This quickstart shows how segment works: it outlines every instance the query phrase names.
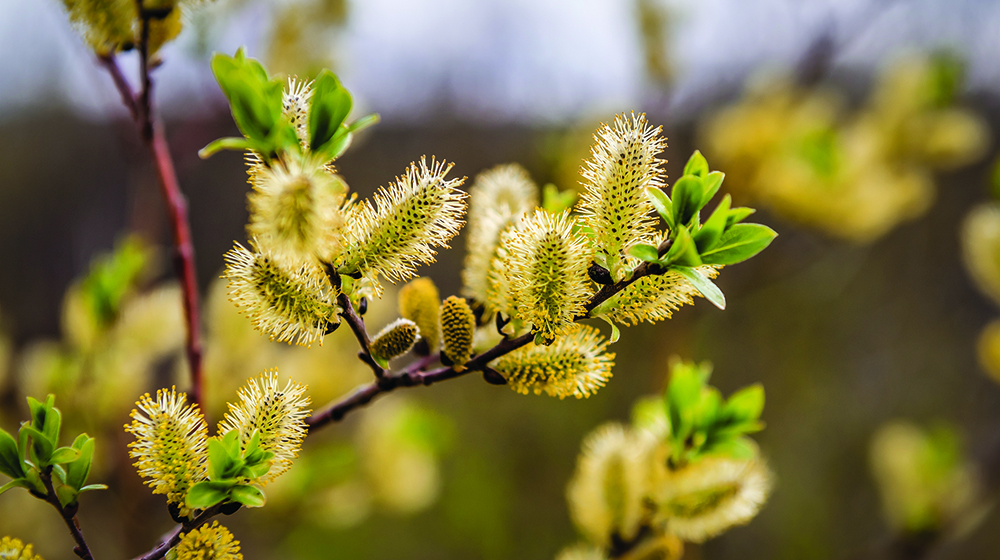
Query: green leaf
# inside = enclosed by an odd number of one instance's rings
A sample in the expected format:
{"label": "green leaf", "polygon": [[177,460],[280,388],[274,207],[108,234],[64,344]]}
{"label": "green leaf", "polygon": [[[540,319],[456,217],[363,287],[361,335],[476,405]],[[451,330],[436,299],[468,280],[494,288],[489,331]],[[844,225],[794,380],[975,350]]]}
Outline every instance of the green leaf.
{"label": "green leaf", "polygon": [[221,442],[230,457],[234,458],[238,458],[242,456],[240,449],[240,435],[239,430],[234,428],[225,434],[221,440]]}
{"label": "green leaf", "polygon": [[721,186],[724,179],[724,173],[716,171],[708,174],[703,181],[703,194],[700,203],[700,207],[704,207],[715,195]]}
{"label": "green leaf", "polygon": [[238,438],[238,431],[234,429],[225,435],[221,440],[217,438],[210,438],[208,442],[209,462],[209,478],[214,481],[225,480],[234,477],[243,467],[245,463],[239,456],[238,441],[235,442],[236,447],[235,454],[231,447],[234,442],[226,440],[233,440],[230,434],[234,434]]}
{"label": "green leaf", "polygon": [[753,208],[743,207],[731,208],[727,217],[726,230],[730,229],[734,225],[742,221],[757,211]]}
{"label": "green leaf", "polygon": [[313,82],[308,124],[310,149],[315,152],[323,152],[329,143],[337,133],[352,108],[352,99],[350,94],[341,84],[337,77],[328,70],[323,70]]}
{"label": "green leaf", "polygon": [[85,434],[80,434],[73,443],[74,448],[79,450],[79,457],[74,461],[67,465],[67,478],[66,483],[75,488],[80,489],[85,483],[90,471],[96,441]]}
{"label": "green leaf", "polygon": [[201,481],[191,486],[185,498],[185,503],[189,508],[198,509],[203,509],[211,507],[221,502],[226,499],[231,488],[235,486],[236,482],[208,481]]}
{"label": "green leaf", "polygon": [[61,427],[61,414],[60,410],[54,407],[54,395],[49,395],[46,405],[46,415],[43,429],[35,426],[37,429],[41,429],[47,438],[52,442],[53,446],[58,445],[59,438]]}
{"label": "green leaf", "polygon": [[266,503],[266,498],[262,490],[254,486],[248,485],[237,485],[231,489],[229,496],[232,500],[240,503],[248,507],[261,507]]}
{"label": "green leaf", "polygon": [[67,485],[61,485],[55,488],[56,494],[61,505],[65,507],[75,503],[79,494],[79,491]]}
{"label": "green leaf", "polygon": [[243,457],[248,457],[253,454],[258,450],[260,443],[260,433],[259,429],[255,429],[252,434],[252,435],[243,452]]}
{"label": "green leaf", "polygon": [[258,61],[247,57],[241,48],[233,58],[217,52],[211,59],[211,68],[223,92],[229,101],[232,113],[237,125],[246,137],[259,142],[268,141],[281,117],[282,105],[282,83],[270,79],[265,69]]}
{"label": "green leaf", "polygon": [[197,153],[201,159],[207,159],[218,152],[223,150],[244,151],[255,148],[255,144],[246,138],[228,137],[217,139],[211,142]]}
{"label": "green leaf", "polygon": [[313,150],[321,160],[328,161],[333,160],[338,158],[346,151],[353,141],[353,134],[348,132],[346,128],[342,128],[337,131],[332,140],[326,145],[325,149],[320,152]]}
{"label": "green leaf", "polygon": [[694,268],[679,266],[675,266],[670,268],[676,271],[691,283],[703,296],[720,309],[725,309],[726,303],[724,295],[720,289],[710,280]]}
{"label": "green leaf", "polygon": [[548,183],[543,188],[542,207],[549,213],[557,214],[572,207],[577,198],[577,192],[570,190],[560,191],[554,184]]}
{"label": "green leaf", "polygon": [[262,477],[268,473],[272,466],[271,458],[256,464],[246,466],[243,471],[246,475],[246,478],[255,479]]}
{"label": "green leaf", "polygon": [[757,446],[751,439],[744,437],[737,437],[739,438],[723,439],[706,445],[703,450],[703,454],[722,455],[734,458],[740,460],[749,460],[755,458],[757,454]]}
{"label": "green leaf", "polygon": [[727,193],[708,219],[692,237],[700,254],[712,248],[723,235],[731,202],[731,198]]}
{"label": "green leaf", "polygon": [[31,438],[32,444],[30,451],[39,468],[43,469],[49,465],[49,461],[54,450],[54,445],[44,434],[31,426],[26,424],[20,429]]}
{"label": "green leaf", "polygon": [[670,433],[675,438],[684,439],[691,430],[691,410],[698,402],[704,382],[689,364],[680,363],[673,367],[667,389],[665,402],[667,409],[667,415],[670,425]]}
{"label": "green leaf", "polygon": [[676,230],[672,244],[665,255],[659,261],[660,265],[667,266],[675,265],[684,266],[698,266],[702,264],[697,248],[690,234],[685,226],[681,226]]}
{"label": "green leaf", "polygon": [[103,490],[107,490],[108,486],[104,484],[91,484],[89,485],[83,486],[80,490],[81,493],[85,491]]}
{"label": "green leaf", "polygon": [[18,487],[29,489],[29,490],[33,488],[33,486],[27,479],[23,478],[16,478],[1,486],[0,487],[0,495],[11,489]]}
{"label": "green leaf", "polygon": [[700,204],[703,192],[702,179],[696,176],[690,175],[685,175],[676,181],[673,187],[671,199],[673,204],[673,222],[678,229],[683,225],[688,224],[701,208]]}
{"label": "green leaf", "polygon": [[756,255],[770,244],[777,235],[773,230],[766,226],[758,224],[736,224],[726,231],[715,246],[701,255],[702,261],[706,264],[714,264],[729,265],[742,262]]}
{"label": "green leaf", "polygon": [[17,443],[11,435],[2,429],[0,429],[0,472],[13,479],[17,479],[24,476],[24,472],[18,450]]}
{"label": "green leaf", "polygon": [[657,247],[647,244],[640,243],[632,246],[628,250],[629,255],[630,255],[646,262],[659,262],[659,257]]}
{"label": "green leaf", "polygon": [[53,452],[49,460],[50,464],[63,464],[72,462],[80,457],[80,451],[71,447],[60,447]]}
{"label": "green leaf", "polygon": [[725,410],[729,416],[737,420],[742,421],[757,420],[762,413],[765,402],[765,395],[763,386],[759,383],[746,387],[732,394],[726,402],[725,406]]}
{"label": "green leaf", "polygon": [[611,345],[615,343],[620,339],[620,330],[618,326],[610,319],[606,316],[600,316],[598,317],[604,321],[611,327],[612,331],[609,341]]}
{"label": "green leaf", "polygon": [[686,164],[684,170],[684,175],[693,175],[699,177],[705,177],[709,172],[709,168],[706,158],[696,149]]}
{"label": "green leaf", "polygon": [[347,127],[347,132],[352,133],[352,134],[358,132],[376,124],[380,122],[380,115],[376,113],[371,113],[356,120]]}
{"label": "green leaf", "polygon": [[658,213],[664,220],[670,229],[674,228],[672,209],[672,203],[670,199],[660,188],[652,187],[646,187],[646,193]]}

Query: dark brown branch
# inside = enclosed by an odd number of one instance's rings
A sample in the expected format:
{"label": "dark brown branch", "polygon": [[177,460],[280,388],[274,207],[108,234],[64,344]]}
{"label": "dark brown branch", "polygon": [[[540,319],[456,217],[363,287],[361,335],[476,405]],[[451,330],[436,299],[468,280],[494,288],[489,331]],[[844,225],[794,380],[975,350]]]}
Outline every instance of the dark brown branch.
{"label": "dark brown branch", "polygon": [[135,560],[158,560],[164,557],[168,551],[179,543],[184,534],[201,526],[212,518],[220,513],[222,505],[220,504],[205,510],[192,520],[177,526],[170,535],[159,543],[153,550]]}
{"label": "dark brown branch", "polygon": [[[421,373],[420,369],[430,363],[425,358],[412,363],[397,374],[393,374],[375,363],[371,358],[369,347],[370,343],[361,318],[355,313],[348,297],[342,293],[338,296],[338,303],[346,310],[340,314],[347,321],[362,347],[359,357],[371,366],[376,373],[377,381],[359,387],[342,399],[334,402],[313,414],[307,421],[311,430],[339,421],[350,411],[368,404],[378,396],[401,387],[411,387],[421,385],[430,385],[437,382],[462,376],[475,371],[482,371],[492,361],[530,343],[535,338],[531,332],[513,339],[505,338],[492,348],[472,358],[460,372],[453,367],[444,367]],[[663,272],[658,265],[643,262],[637,267],[629,278],[603,287],[591,297],[585,306],[586,312],[573,320],[577,321],[588,318],[591,311],[642,277]],[[331,266],[326,267],[333,285],[340,285]],[[662,242],[659,248],[661,254],[670,247],[670,240]]]}
{"label": "dark brown branch", "polygon": [[65,507],[61,504],[52,484],[51,475],[51,471],[42,471],[40,475],[47,492],[44,499],[52,505],[60,514],[77,545],[73,549],[75,554],[84,560],[95,560],[83,535],[75,514],[77,507]]}

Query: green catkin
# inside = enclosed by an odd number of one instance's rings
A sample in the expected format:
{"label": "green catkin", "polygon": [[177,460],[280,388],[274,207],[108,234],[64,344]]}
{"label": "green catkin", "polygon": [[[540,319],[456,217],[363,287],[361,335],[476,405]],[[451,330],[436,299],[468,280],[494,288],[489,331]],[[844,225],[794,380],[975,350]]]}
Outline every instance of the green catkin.
{"label": "green catkin", "polygon": [[456,371],[461,371],[471,356],[476,323],[474,314],[465,299],[450,295],[441,306],[441,323],[444,343],[443,350],[444,354],[456,367]]}
{"label": "green catkin", "polygon": [[437,287],[430,278],[422,277],[409,282],[401,288],[398,295],[398,303],[400,315],[404,318],[414,322],[418,327],[420,335],[426,346],[427,354],[432,354],[437,351],[441,343],[440,308],[441,304]]}
{"label": "green catkin", "polygon": [[370,348],[372,355],[378,359],[389,360],[402,355],[409,351],[416,341],[420,331],[414,322],[406,319],[398,319],[381,330],[372,341]]}

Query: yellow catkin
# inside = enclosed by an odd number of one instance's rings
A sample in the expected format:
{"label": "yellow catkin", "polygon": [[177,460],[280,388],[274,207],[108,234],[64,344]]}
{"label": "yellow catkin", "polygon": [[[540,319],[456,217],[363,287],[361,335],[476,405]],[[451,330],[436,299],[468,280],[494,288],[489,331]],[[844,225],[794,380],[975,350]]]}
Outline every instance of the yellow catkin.
{"label": "yellow catkin", "polygon": [[0,539],[0,559],[5,560],[42,560],[42,557],[33,553],[33,545],[24,543],[19,539],[6,536]]}
{"label": "yellow catkin", "polygon": [[538,394],[545,392],[548,396],[586,398],[593,394],[610,379],[615,353],[604,353],[608,343],[595,328],[577,324],[571,331],[547,347],[532,343],[496,360],[493,366],[505,376],[511,389],[523,394],[533,393]]}
{"label": "yellow catkin", "polygon": [[239,392],[240,404],[229,403],[229,410],[218,428],[219,436],[223,435],[234,429],[239,431],[241,446],[246,447],[256,430],[260,436],[259,449],[274,453],[271,470],[257,481],[263,484],[269,483],[290,468],[293,461],[297,456],[307,432],[305,420],[310,414],[309,406],[310,400],[305,394],[307,387],[289,380],[282,389],[279,385],[277,370],[271,370],[249,380]]}
{"label": "yellow catkin", "polygon": [[441,324],[444,342],[443,353],[456,367],[460,371],[471,356],[476,323],[474,314],[465,299],[450,295],[441,306]]}
{"label": "yellow catkin", "polygon": [[441,344],[440,311],[440,301],[438,289],[431,278],[422,277],[414,280],[403,286],[397,296],[400,315],[404,318],[414,322],[418,328],[421,337],[426,345],[427,353],[431,354],[436,353]]}
{"label": "yellow catkin", "polygon": [[184,506],[186,494],[192,485],[207,478],[207,426],[203,416],[196,404],[186,404],[186,394],[177,392],[173,389],[158,389],[155,400],[147,393],[136,404],[137,408],[131,412],[132,423],[125,426],[125,430],[135,436],[136,440],[129,444],[129,456],[137,460],[134,464],[139,474],[152,489],[154,494],[165,494],[169,503],[179,506],[181,515],[187,515],[191,512]]}
{"label": "yellow catkin", "polygon": [[210,525],[205,525],[187,532],[183,536],[168,558],[173,557],[177,560],[242,560],[239,543],[227,529],[214,520]]}
{"label": "yellow catkin", "polygon": [[582,171],[585,182],[585,191],[578,204],[583,223],[590,227],[596,249],[606,255],[609,269],[615,280],[622,280],[627,272],[627,257],[625,251],[635,243],[648,242],[654,233],[653,207],[645,191],[646,187],[661,188],[665,176],[660,166],[664,161],[656,157],[666,146],[665,140],[660,137],[661,127],[652,128],[647,122],[645,114],[623,114],[615,117],[614,127],[604,124],[595,133],[591,159],[587,161]]}

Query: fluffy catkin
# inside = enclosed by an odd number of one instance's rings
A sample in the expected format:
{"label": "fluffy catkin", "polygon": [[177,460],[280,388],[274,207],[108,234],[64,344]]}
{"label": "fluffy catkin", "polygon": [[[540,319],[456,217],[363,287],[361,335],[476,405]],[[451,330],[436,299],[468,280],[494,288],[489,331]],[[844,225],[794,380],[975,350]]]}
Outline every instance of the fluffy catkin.
{"label": "fluffy catkin", "polygon": [[419,163],[412,163],[405,174],[387,188],[380,188],[373,197],[374,205],[367,200],[351,205],[345,226],[344,249],[337,259],[338,270],[345,274],[360,273],[371,282],[375,295],[380,296],[382,291],[378,277],[383,276],[394,283],[414,276],[418,265],[434,262],[435,247],[446,247],[449,240],[456,235],[463,224],[466,193],[458,189],[465,179],[444,179],[453,165],[431,159],[430,164],[422,157]]}
{"label": "fluffy catkin", "polygon": [[647,123],[645,114],[627,116],[623,113],[615,118],[614,126],[602,125],[595,133],[591,159],[586,162],[582,174],[585,180],[585,190],[578,204],[583,223],[590,228],[596,249],[606,255],[609,269],[616,281],[623,279],[627,273],[627,249],[637,243],[646,242],[653,237],[655,221],[653,215],[653,207],[645,191],[647,187],[661,188],[665,176],[660,166],[664,161],[656,157],[666,146],[665,140],[660,137],[661,127],[653,128]]}
{"label": "fluffy catkin", "polygon": [[493,367],[504,375],[511,389],[523,394],[545,392],[548,396],[586,398],[594,393],[610,379],[615,353],[604,353],[608,343],[594,327],[576,324],[570,332],[558,338],[553,344],[545,346],[532,343],[496,360]]}

